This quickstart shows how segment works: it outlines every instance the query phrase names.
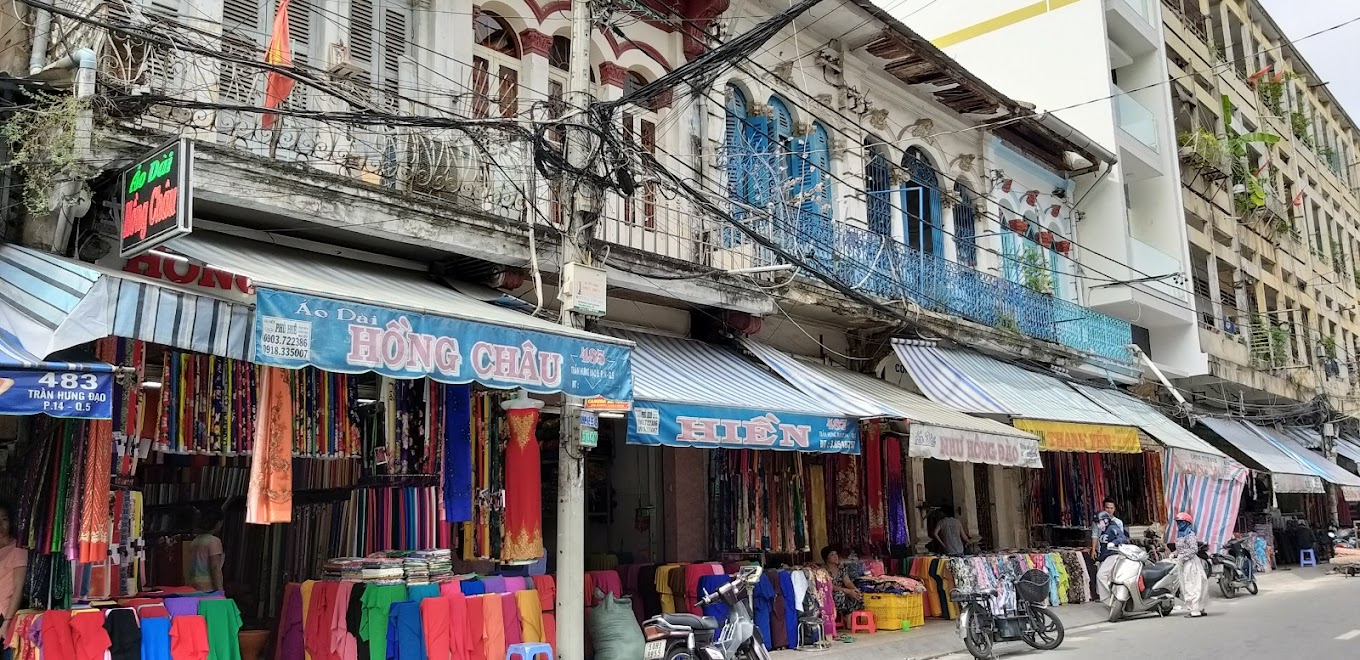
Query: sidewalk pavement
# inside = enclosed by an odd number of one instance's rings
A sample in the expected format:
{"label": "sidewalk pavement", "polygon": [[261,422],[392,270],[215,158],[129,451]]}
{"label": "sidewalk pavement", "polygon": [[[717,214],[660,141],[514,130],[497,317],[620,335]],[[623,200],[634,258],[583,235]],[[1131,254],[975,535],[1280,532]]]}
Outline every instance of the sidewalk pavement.
{"label": "sidewalk pavement", "polygon": [[[831,642],[827,650],[792,650],[776,651],[771,654],[774,660],[793,660],[811,655],[838,660],[928,660],[964,651],[964,646],[956,631],[955,621],[928,619],[925,625],[907,632],[891,631],[854,635],[854,643]],[[1258,579],[1262,597],[1268,597],[1271,591],[1291,591],[1302,587],[1308,582],[1322,578],[1331,572],[1331,566],[1324,564],[1317,567],[1294,568],[1261,574]],[[1064,624],[1065,631],[1070,635],[1074,630],[1106,622],[1108,618],[1108,608],[1099,602],[1057,607],[1052,610]],[[1209,589],[1211,600],[1221,599],[1217,587],[1212,584]],[[1207,606],[1211,610],[1215,607],[1211,601]]]}

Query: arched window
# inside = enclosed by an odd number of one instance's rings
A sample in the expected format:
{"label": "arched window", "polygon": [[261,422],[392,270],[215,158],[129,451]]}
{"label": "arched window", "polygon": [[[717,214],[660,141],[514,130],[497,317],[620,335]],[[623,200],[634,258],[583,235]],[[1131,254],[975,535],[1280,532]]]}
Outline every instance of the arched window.
{"label": "arched window", "polygon": [[871,136],[867,139],[866,150],[865,179],[867,194],[867,221],[870,232],[887,236],[892,236],[891,166],[881,139]]}
{"label": "arched window", "polygon": [[958,262],[973,268],[977,267],[976,223],[973,193],[961,182],[956,182],[953,188],[958,199],[953,209],[954,231],[956,241]]}
{"label": "arched window", "polygon": [[903,154],[902,165],[911,179],[903,186],[903,233],[909,246],[927,254],[943,255],[943,234],[941,224],[941,206],[938,174],[925,155],[917,147],[911,147]]}
{"label": "arched window", "polygon": [[548,58],[550,67],[564,72],[568,71],[572,45],[571,38],[559,35],[553,37]]}
{"label": "arched window", "polygon": [[489,11],[480,11],[473,16],[474,39],[475,43],[472,76],[472,115],[476,117],[488,117],[492,114],[493,98],[491,91],[494,82],[496,93],[494,97],[497,114],[502,117],[514,117],[519,112],[518,91],[519,61],[521,54],[519,42],[513,29],[501,16]]}
{"label": "arched window", "polygon": [[[746,128],[748,117],[748,102],[741,90],[733,85],[727,88],[727,98],[725,110],[725,125],[724,148],[726,163],[728,191],[729,199],[734,201],[731,211],[733,218],[740,220],[747,215],[744,206],[737,202],[745,202],[749,197],[750,180],[748,174],[749,148],[746,141]],[[730,227],[724,227],[722,231],[724,247],[730,247],[743,242],[744,235]]]}
{"label": "arched window", "polygon": [[794,182],[792,193],[798,201],[796,220],[792,228],[798,245],[809,247],[814,258],[829,264],[834,243],[831,222],[831,185],[829,137],[826,127],[819,122],[813,124],[811,131],[806,135],[793,138],[790,143],[789,166],[790,175]]}
{"label": "arched window", "polygon": [[[622,127],[625,139],[634,144],[638,150],[655,158],[657,151],[657,132],[658,118],[654,107],[649,105],[645,107],[631,105],[622,113]],[[637,196],[642,201],[639,205],[633,197],[623,197],[624,220],[632,224],[641,224],[647,229],[656,229],[658,220],[657,191],[655,183],[647,182],[642,187]],[[646,78],[638,72],[630,71],[625,76],[623,90],[625,96],[648,84]]]}

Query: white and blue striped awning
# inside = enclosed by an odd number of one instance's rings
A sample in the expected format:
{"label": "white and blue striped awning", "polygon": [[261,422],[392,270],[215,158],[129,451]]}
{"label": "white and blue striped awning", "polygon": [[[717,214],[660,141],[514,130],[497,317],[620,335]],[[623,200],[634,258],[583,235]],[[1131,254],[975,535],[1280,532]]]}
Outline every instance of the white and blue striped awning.
{"label": "white and blue striped awning", "polygon": [[16,361],[39,361],[58,351],[109,336],[137,339],[178,348],[238,359],[249,357],[252,315],[249,307],[126,273],[111,270],[11,244],[0,244],[0,349]]}
{"label": "white and blue striped awning", "polygon": [[1038,468],[1042,467],[1037,436],[994,420],[972,416],[922,397],[875,377],[813,362],[790,355],[758,341],[747,339],[742,344],[770,368],[804,393],[825,403],[828,407],[837,406],[859,418],[883,417],[909,421],[909,453],[913,456]]}
{"label": "white and blue striped awning", "polygon": [[1360,502],[1360,476],[1351,473],[1318,453],[1311,451],[1289,434],[1268,426],[1251,425],[1253,429],[1277,448],[1309,469],[1320,478],[1341,488],[1343,495],[1347,502]]}
{"label": "white and blue striped awning", "polygon": [[1105,425],[1128,426],[1131,422],[1122,420],[1100,405],[1079,393],[1059,379],[1041,374],[973,352],[938,348],[933,343],[894,339],[894,350],[915,383],[928,398],[961,411],[977,414],[994,414],[1020,418]]}
{"label": "white and blue striped awning", "polygon": [[1150,405],[1134,397],[1119,391],[1096,388],[1071,382],[1070,386],[1107,409],[1121,419],[1138,427],[1150,436],[1167,447],[1209,455],[1221,459],[1228,458],[1224,453],[1176,422],[1168,418]]}
{"label": "white and blue striped awning", "polygon": [[731,350],[703,342],[634,331],[608,329],[607,333],[633,342],[634,409],[630,417],[628,442],[638,444],[693,447],[760,448],[837,453],[858,453],[857,425],[851,418],[861,414],[805,394],[762,367]]}
{"label": "white and blue striped awning", "polygon": [[1235,447],[1250,460],[1272,475],[1273,488],[1276,492],[1291,493],[1323,493],[1322,480],[1314,469],[1295,458],[1271,441],[1254,425],[1239,420],[1210,417],[1197,417],[1196,421],[1203,424],[1224,440]]}

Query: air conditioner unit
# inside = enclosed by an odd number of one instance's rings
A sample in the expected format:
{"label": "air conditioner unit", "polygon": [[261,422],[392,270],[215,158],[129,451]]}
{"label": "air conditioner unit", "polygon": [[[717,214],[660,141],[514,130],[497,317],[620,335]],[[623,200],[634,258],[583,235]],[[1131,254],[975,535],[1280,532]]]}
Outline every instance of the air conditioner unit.
{"label": "air conditioner unit", "polygon": [[361,75],[365,72],[363,68],[354,63],[347,45],[340,40],[329,44],[328,64],[327,71],[333,78],[347,80]]}

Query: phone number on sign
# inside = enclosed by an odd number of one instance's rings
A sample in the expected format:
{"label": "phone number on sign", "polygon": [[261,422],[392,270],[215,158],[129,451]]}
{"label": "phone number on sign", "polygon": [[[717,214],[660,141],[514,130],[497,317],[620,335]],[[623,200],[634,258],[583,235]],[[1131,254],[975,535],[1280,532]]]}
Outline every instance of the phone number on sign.
{"label": "phone number on sign", "polygon": [[261,353],[273,357],[305,360],[310,359],[311,322],[271,317],[263,317],[259,344]]}

